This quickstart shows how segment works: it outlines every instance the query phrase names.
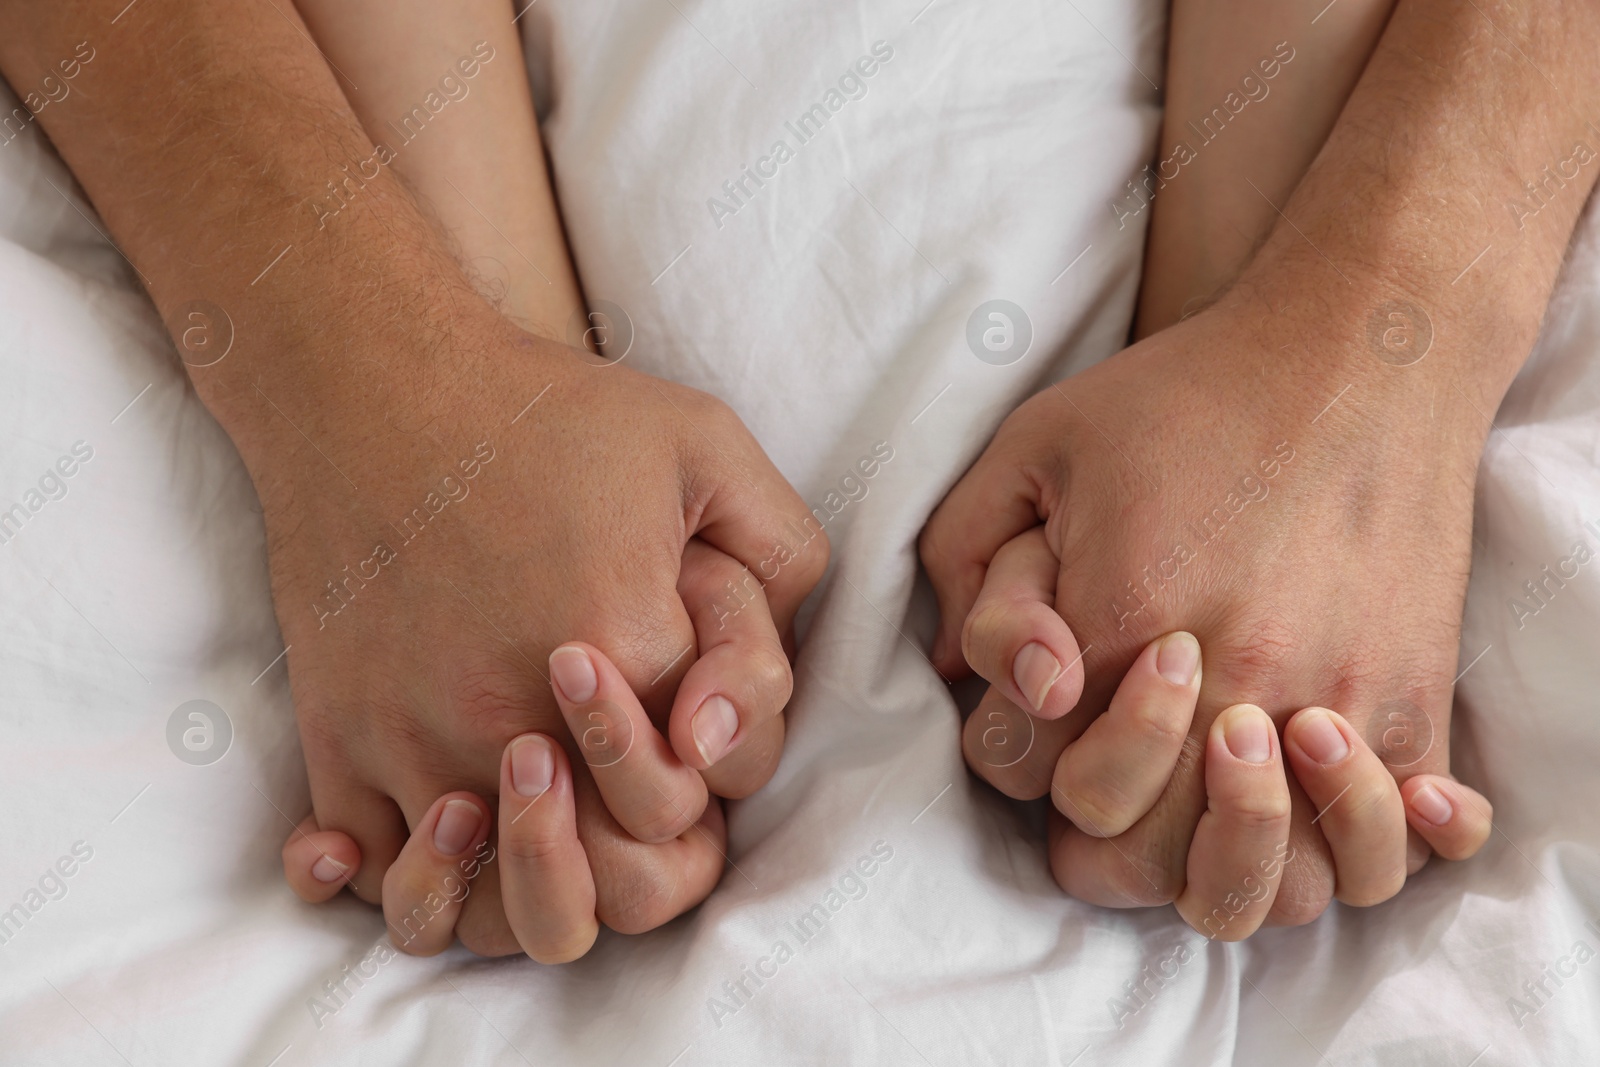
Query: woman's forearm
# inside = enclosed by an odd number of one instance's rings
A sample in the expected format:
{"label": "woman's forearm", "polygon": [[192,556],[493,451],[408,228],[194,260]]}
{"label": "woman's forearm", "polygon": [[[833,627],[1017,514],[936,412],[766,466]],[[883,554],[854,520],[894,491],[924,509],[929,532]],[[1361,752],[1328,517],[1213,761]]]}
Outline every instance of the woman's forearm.
{"label": "woman's forearm", "polygon": [[1171,11],[1164,116],[1157,161],[1135,183],[1136,201],[1153,196],[1136,336],[1150,335],[1206,304],[1237,276],[1277,220],[1277,214],[1325,142],[1383,30],[1395,0],[1296,0],[1286,3],[1257,0],[1174,0]]}
{"label": "woman's forearm", "polygon": [[316,42],[338,72],[351,105],[373,142],[388,149],[390,167],[405,181],[448,236],[452,248],[479,289],[526,330],[563,341],[581,299],[544,158],[512,4],[507,0],[296,0]]}

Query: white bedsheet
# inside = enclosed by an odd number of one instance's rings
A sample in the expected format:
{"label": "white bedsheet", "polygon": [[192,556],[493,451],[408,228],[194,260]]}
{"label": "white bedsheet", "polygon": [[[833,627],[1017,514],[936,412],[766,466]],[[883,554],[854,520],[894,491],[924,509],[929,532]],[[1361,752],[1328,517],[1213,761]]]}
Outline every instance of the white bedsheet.
{"label": "white bedsheet", "polygon": [[[564,969],[450,953],[383,963],[329,1014],[311,1003],[385,937],[379,914],[353,901],[302,906],[280,882],[278,846],[309,804],[268,592],[257,503],[236,453],[189,389],[152,310],[37,132],[0,148],[0,510],[22,501],[60,457],[93,450],[0,552],[1,911],[19,903],[29,914],[0,946],[0,1062],[7,1064],[741,1064],[763,1063],[1050,1064],[1578,1064],[1600,1060],[1600,937],[1598,562],[1520,625],[1507,602],[1581,540],[1600,547],[1600,236],[1586,223],[1536,355],[1507,398],[1483,465],[1456,737],[1459,771],[1497,803],[1499,833],[1473,863],[1432,866],[1392,903],[1229,946],[1204,943],[1169,911],[1110,913],[1063,898],[1045,870],[1038,826],[969,778],[958,757],[956,707],[922,655],[932,629],[931,595],[916,575],[914,538],[926,515],[1010,408],[1045,382],[1115,352],[1130,317],[1144,217],[1119,229],[1112,205],[1154,146],[1163,7],[1154,0],[829,5],[543,0],[524,20],[568,224],[589,296],[625,307],[637,328],[634,365],[719,394],[734,405],[805,497],[816,504],[880,440],[894,455],[832,527],[836,563],[811,615],[782,768],[767,790],[733,810],[730,870],[701,909],[645,937],[604,936],[588,958]],[[1007,368],[978,361],[964,341],[968,314],[990,298],[1014,301],[1032,318],[1032,351]],[[236,734],[221,762],[190,767],[167,748],[168,716],[193,698],[225,708]],[[893,54],[806,144],[789,127],[879,43]],[[1185,963],[1135,1014],[1113,1009],[1125,983],[1181,950]],[[734,204],[721,187],[756,165],[778,172]],[[816,903],[840,905],[807,940],[790,925]],[[1536,1000],[1522,987],[1548,967],[1572,974]],[[793,158],[760,164],[783,138]]]}

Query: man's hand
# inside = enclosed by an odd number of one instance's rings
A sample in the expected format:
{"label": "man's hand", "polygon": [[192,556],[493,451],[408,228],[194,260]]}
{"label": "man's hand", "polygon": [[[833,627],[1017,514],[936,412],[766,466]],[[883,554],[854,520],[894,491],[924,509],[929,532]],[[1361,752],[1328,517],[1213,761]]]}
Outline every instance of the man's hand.
{"label": "man's hand", "polygon": [[[1060,570],[1049,598],[1070,624],[1072,641],[1057,633],[1050,654],[985,667],[1006,688],[988,706],[1020,698],[1045,715],[1009,776],[1018,794],[1043,795],[1063,744],[1088,724],[1082,713],[1061,721],[1082,687],[1087,709],[1097,710],[1143,640],[1165,629],[1188,628],[1207,650],[1200,712],[1162,800],[1110,853],[1104,840],[1064,834],[1078,891],[1107,898],[1171,900],[1185,884],[1184,855],[1206,799],[1201,779],[1199,729],[1231,701],[1259,702],[1280,719],[1297,706],[1326,705],[1349,713],[1345,759],[1365,761],[1358,742],[1369,742],[1407,782],[1401,791],[1410,825],[1447,855],[1477,847],[1460,815],[1478,802],[1454,782],[1417,773],[1444,769],[1461,604],[1469,560],[1472,481],[1496,406],[1531,347],[1573,224],[1595,180],[1592,116],[1600,111],[1600,79],[1582,55],[1600,44],[1600,8],[1470,0],[1402,0],[1327,143],[1287,204],[1268,203],[1280,220],[1233,288],[1205,312],[1038,396],[1017,412],[930,522],[921,547],[942,602],[936,664],[947,673],[960,669],[958,636],[1001,547],[1042,521]],[[1296,849],[1275,907],[1277,921],[1304,921],[1320,911],[1345,873],[1334,822],[1355,815],[1356,793],[1323,795],[1316,754],[1337,755],[1341,747],[1308,711],[1286,729]],[[1414,869],[1424,854],[1414,840],[1406,866]],[[1367,803],[1390,803],[1376,786]]]}
{"label": "man's hand", "polygon": [[[268,532],[275,601],[284,638],[319,827],[352,835],[365,861],[355,892],[376,902],[385,871],[438,796],[461,788],[492,797],[498,792],[502,749],[528,729],[572,739],[573,774],[598,786],[577,791],[578,833],[612,817],[639,842],[662,843],[686,833],[707,807],[703,769],[719,793],[744,796],[774,769],[791,675],[779,638],[827,562],[825,538],[802,544],[808,512],[733,413],[711,397],[617,367],[594,367],[575,351],[539,341],[487,317],[455,321],[458,344],[476,324],[484,331],[447,363],[358,365],[272,403],[308,437],[286,426],[278,447],[253,450]],[[638,930],[637,908],[671,916],[703,894],[686,900],[661,887],[653,899],[611,900],[601,887],[599,918],[611,925]],[[616,696],[597,697],[598,678],[614,677],[657,715],[625,715]],[[749,586],[746,567],[771,579],[753,607],[726,591]],[[552,652],[569,637],[605,649],[616,668],[576,647]],[[471,913],[483,894],[469,902],[462,939],[477,949]]]}
{"label": "man's hand", "polygon": [[[739,796],[761,784],[774,766],[789,678],[779,639],[826,565],[826,542],[809,513],[725,404],[520,332],[474,291],[438,234],[356,120],[330,67],[285,4],[157,0],[122,6],[67,0],[56,5],[0,5],[0,66],[13,86],[30,86],[86,38],[98,50],[70,103],[39,112],[45,127],[173,331],[199,396],[230,435],[253,479],[265,514],[273,586],[321,830],[349,831],[365,860],[356,891],[374,901],[410,826],[428,825],[442,855],[488,831],[486,812],[433,802],[464,787],[492,796],[500,787],[507,743],[529,732],[579,738],[563,763],[578,836],[584,839],[600,920],[632,931],[662,922],[704,898],[720,870],[720,818],[706,790]],[[567,710],[556,706],[547,658],[558,643],[578,639],[611,656],[621,684],[645,697],[635,716],[573,697]],[[501,902],[498,886],[481,881],[459,917],[462,940],[482,952],[517,951],[505,915],[534,901]],[[232,341],[198,351],[190,342],[196,315]]]}
{"label": "man's hand", "polygon": [[[1051,796],[1067,821],[1052,846],[1058,873],[1075,896],[1114,906],[1174,901],[1212,858],[1189,851],[1207,801],[1205,743],[1219,714],[1237,704],[1259,704],[1281,725],[1304,707],[1344,709],[1357,741],[1368,740],[1398,778],[1447,775],[1450,698],[1470,552],[1472,481],[1481,439],[1443,420],[1377,427],[1357,396],[1328,408],[1341,389],[1280,356],[1305,342],[1311,324],[1292,315],[1250,315],[1241,301],[1201,314],[1035,397],[1007,419],[988,450],[937,511],[923,538],[923,555],[941,597],[940,670],[958,672],[966,661],[996,684],[965,731],[968,763],[1009,796]],[[1398,890],[1408,867],[1399,795],[1378,757],[1346,741],[1334,724],[1334,739],[1316,752],[1360,758],[1327,796],[1312,762],[1296,788],[1261,793],[1259,815],[1294,800],[1289,851],[1272,918],[1283,923],[1318,915],[1336,890],[1342,900],[1372,904]],[[1124,730],[1110,752],[1065,746],[1086,729],[1106,733],[1095,719],[1149,641],[1172,630],[1187,630],[1206,653],[1193,723],[1144,721]],[[1327,733],[1283,745],[1292,762]],[[1270,842],[1242,867],[1274,855]],[[1018,598],[1046,610],[1016,611]],[[1488,830],[1474,812],[1471,833]]]}

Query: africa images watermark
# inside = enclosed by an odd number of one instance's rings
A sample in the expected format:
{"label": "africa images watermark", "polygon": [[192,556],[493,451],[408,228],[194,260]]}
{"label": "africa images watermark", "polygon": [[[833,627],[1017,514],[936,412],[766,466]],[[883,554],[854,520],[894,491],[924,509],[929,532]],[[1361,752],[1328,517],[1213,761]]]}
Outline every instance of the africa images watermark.
{"label": "africa images watermark", "polygon": [[1575,143],[1567,157],[1542,170],[1536,182],[1523,182],[1527,198],[1510,200],[1506,203],[1519,232],[1525,228],[1527,220],[1536,216],[1565,190],[1568,182],[1576,181],[1582,168],[1595,160],[1597,154],[1584,142],[1580,141]]}
{"label": "africa images watermark", "polygon": [[796,958],[797,949],[817,938],[832,920],[851,903],[861,900],[868,893],[868,881],[894,858],[894,849],[886,840],[880,839],[872,844],[869,853],[861,856],[824,893],[819,901],[782,926],[783,934],[775,940],[768,952],[749,965],[740,968],[739,977],[722,982],[723,997],[713,996],[707,998],[706,1006],[716,1027],[720,1029],[726,1019],[736,1014],[751,1002],[767,982],[777,977],[781,967]]}
{"label": "africa images watermark", "polygon": [[377,179],[383,168],[392,164],[402,149],[416,139],[433,120],[443,112],[450,103],[464,101],[470,94],[470,83],[496,55],[495,49],[485,41],[475,43],[470,55],[462,57],[440,77],[436,87],[428,90],[419,104],[414,104],[399,120],[385,123],[395,136],[394,145],[384,140],[374,140],[374,150],[371,155],[354,163],[354,174],[349,163],[341,165],[342,179],[327,181],[327,192],[307,201],[316,218],[318,230],[325,229],[329,220],[341,213],[365,188],[365,183]]}
{"label": "africa images watermark", "polygon": [[1260,474],[1249,473],[1240,477],[1221,501],[1196,522],[1192,522],[1175,543],[1170,553],[1153,567],[1145,566],[1137,582],[1131,580],[1126,583],[1126,593],[1113,600],[1112,609],[1118,622],[1119,631],[1127,629],[1129,619],[1136,617],[1171,583],[1178,578],[1183,568],[1196,559],[1200,550],[1223,536],[1233,521],[1251,505],[1266,500],[1269,494],[1268,482],[1276,477],[1296,456],[1294,448],[1285,440],[1274,446],[1272,454],[1260,460],[1256,467]]}
{"label": "africa images watermark", "polygon": [[777,542],[770,556],[756,564],[755,573],[746,570],[738,581],[730,579],[725,586],[726,598],[713,605],[720,630],[754,600],[757,592],[777,577],[783,568],[802,556],[820,533],[851,504],[865,499],[870,490],[869,482],[881,472],[882,467],[894,459],[895,451],[887,441],[878,441],[824,495],[821,503],[811,507],[810,514],[800,523],[788,522],[786,531],[794,540]]}
{"label": "africa images watermark", "polygon": [[[494,460],[496,452],[491,443],[486,440],[476,445],[473,455],[458,461],[459,475],[454,471],[442,478],[437,488],[429,491],[420,506],[415,507],[396,525],[389,523],[399,536],[398,545],[405,546],[415,541],[451,502],[460,503],[471,494],[470,482],[480,474],[483,467]],[[344,567],[342,577],[326,582],[326,594],[313,601],[311,607],[319,623],[319,631],[325,627],[329,618],[339,615],[354,602],[359,592],[382,574],[382,568],[399,559],[399,552],[386,541],[378,541],[367,558],[356,563],[354,573],[350,565]]]}
{"label": "africa images watermark", "polygon": [[1284,841],[1275,846],[1272,856],[1258,861],[1259,878],[1255,872],[1247,873],[1237,890],[1230,891],[1202,922],[1203,932],[1207,937],[1214,940],[1250,905],[1265,900],[1273,882],[1296,857],[1296,852]]}
{"label": "africa images watermark", "polygon": [[0,914],[0,946],[6,945],[17,936],[32,918],[50,903],[64,899],[70,891],[68,880],[94,857],[94,849],[86,841],[80,840],[72,844],[69,853],[61,856],[22,894],[21,899]]}
{"label": "africa images watermark", "polygon": [[[1550,605],[1567,584],[1580,576],[1583,567],[1594,559],[1594,548],[1588,540],[1580,539],[1574,542],[1568,555],[1542,567],[1537,578],[1523,581],[1524,598],[1508,598],[1507,604],[1519,630],[1523,629],[1529,621]],[[1582,528],[1600,539],[1600,523],[1589,519]]]}
{"label": "africa images watermark", "polygon": [[1297,54],[1286,39],[1276,45],[1272,54],[1257,61],[1254,69],[1242,76],[1237,90],[1230,90],[1220,103],[1203,116],[1198,127],[1192,119],[1186,124],[1196,137],[1196,145],[1178,139],[1169,155],[1154,165],[1146,165],[1137,177],[1127,183],[1127,193],[1109,204],[1120,229],[1125,228],[1128,220],[1139,216],[1153,201],[1156,194],[1181,173],[1182,168],[1199,157],[1199,150],[1212,142],[1253,102],[1259,103],[1267,98],[1271,90],[1269,84]]}
{"label": "africa images watermark", "polygon": [[894,48],[881,39],[871,45],[870,54],[859,57],[820,99],[795,119],[784,123],[785,130],[794,137],[795,146],[791,147],[787,137],[779,137],[753,166],[745,165],[738,176],[723,183],[721,189],[727,201],[714,197],[706,199],[713,224],[720,230],[724,219],[738,213],[751,202],[768,181],[776,178],[782,166],[795,158],[799,149],[817,137],[831,117],[839,113],[848,103],[862,99],[868,92],[867,81],[894,57]]}
{"label": "africa images watermark", "polygon": [[27,523],[50,503],[64,499],[68,494],[70,487],[68,483],[94,456],[94,448],[85,441],[80,440],[73,443],[68,453],[61,456],[41,474],[36,483],[21,494],[21,499],[0,511],[0,544],[9,544]]}
{"label": "africa images watermark", "polygon": [[1117,1029],[1124,1029],[1128,1020],[1138,1014],[1155,999],[1160,992],[1175,981],[1182,967],[1196,957],[1187,943],[1181,942],[1151,965],[1147,964],[1140,970],[1138,980],[1128,979],[1123,982],[1124,997],[1107,997],[1107,1008]]}
{"label": "africa images watermark", "polygon": [[470,893],[472,881],[496,856],[493,846],[486,840],[468,857],[459,861],[460,876],[447,873],[439,890],[432,891],[396,926],[390,924],[391,937],[379,938],[355,964],[345,964],[338,975],[323,982],[320,993],[307,997],[306,1006],[319,1031],[328,1019],[336,1015],[351,1003],[356,993],[379,974],[381,968],[400,955],[394,946],[395,940],[409,944],[450,904],[463,902]]}
{"label": "africa images watermark", "polygon": [[[1536,1015],[1555,998],[1556,992],[1577,975],[1579,967],[1586,964],[1597,954],[1585,939],[1579,938],[1566,953],[1547,963],[1543,964],[1537,977],[1523,982],[1521,991],[1526,999],[1513,996],[1507,998],[1507,1007],[1518,1029],[1522,1029],[1528,1020]],[[1592,918],[1585,922],[1584,927],[1590,934],[1600,936],[1600,925]]]}
{"label": "africa images watermark", "polygon": [[73,55],[56,63],[54,72],[45,76],[36,88],[29,89],[21,94],[22,105],[0,119],[0,147],[7,146],[24,132],[40,113],[52,103],[61,103],[69,97],[72,91],[70,82],[80,74],[83,66],[93,61],[97,52],[86,40],[75,45]]}

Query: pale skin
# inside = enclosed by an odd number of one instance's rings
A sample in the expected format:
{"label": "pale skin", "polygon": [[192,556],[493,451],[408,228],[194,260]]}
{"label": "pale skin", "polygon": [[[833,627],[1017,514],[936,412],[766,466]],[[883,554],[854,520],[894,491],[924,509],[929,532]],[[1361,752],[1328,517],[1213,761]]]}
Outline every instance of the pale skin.
{"label": "pale skin", "polygon": [[[456,872],[488,841],[498,847],[465,902],[431,914],[411,949],[436,952],[455,934],[474,951],[560,962],[585,953],[602,923],[627,932],[652,928],[700,902],[721,876],[723,821],[712,795],[741,796],[760,786],[775,767],[791,679],[782,641],[827,562],[826,538],[813,538],[724,629],[716,623],[725,584],[768,561],[810,514],[736,417],[715,399],[592,358],[518,328],[503,310],[560,337],[575,289],[546,185],[518,183],[543,201],[497,225],[527,259],[484,246],[467,255],[451,235],[484,241],[414,151],[374,166],[375,144],[347,102],[363,78],[348,66],[336,77],[290,9],[277,4],[144,0],[121,14],[81,2],[0,7],[0,67],[13,85],[32,85],[91,31],[116,36],[79,75],[73,108],[51,106],[39,118],[181,342],[191,300],[223,308],[236,334],[226,359],[190,370],[196,390],[233,439],[257,488],[265,517],[273,590],[310,778],[315,824],[340,840],[301,866],[345,865],[328,884],[390,907],[427,896],[445,859]],[[433,118],[411,149],[482,101],[476,92]],[[522,95],[496,93],[509,126],[532,129]],[[466,175],[449,175],[468,200],[500,195]],[[362,175],[330,218],[327,184]],[[537,166],[537,141],[509,150],[518,166]],[[396,174],[397,166],[434,206],[426,213]],[[550,279],[544,291],[517,276],[520,263]],[[437,855],[420,857],[407,840],[430,842]],[[699,729],[709,707],[722,728]],[[450,68],[429,62],[430,84]]]}
{"label": "pale skin", "polygon": [[[1600,167],[1565,164],[1530,211],[1528,186],[1595,136],[1585,117],[1600,112],[1600,81],[1586,58],[1600,40],[1600,11],[1591,6],[1399,0],[1373,55],[1307,174],[1265,222],[1239,224],[1267,235],[1247,263],[1233,268],[1214,233],[1190,258],[1222,264],[1208,278],[1238,277],[1218,294],[1177,280],[1152,305],[1150,329],[1159,329],[1198,293],[1206,308],[1020,407],[929,523],[921,547],[941,600],[940,669],[963,670],[963,647],[994,686],[982,707],[1033,738],[1025,757],[998,768],[969,722],[968,764],[1008,794],[1056,799],[1050,858],[1058,880],[1074,896],[1120,906],[1175,902],[1187,921],[1214,937],[1239,937],[1260,924],[1308,922],[1334,897],[1361,905],[1389,896],[1426,855],[1396,828],[1397,806],[1417,838],[1448,859],[1472,854],[1489,833],[1487,802],[1447,776],[1451,691],[1463,657],[1457,644],[1470,555],[1473,483],[1494,410],[1531,347],[1572,228]],[[1195,716],[1153,718],[1149,735],[1182,753],[1174,775],[1121,795],[1074,764],[1075,737],[1088,743],[1114,686],[1153,632],[1191,631],[1207,652]],[[1381,770],[1364,744],[1396,709],[1435,739],[1425,753]],[[1283,445],[1291,452],[1265,494],[1204,540],[1193,529]],[[1063,669],[1033,716],[1016,653],[1037,641]],[[996,595],[1040,604],[1024,625],[989,623],[974,607]],[[1251,723],[1267,758],[1246,768],[1229,761],[1234,729]],[[1119,815],[1097,831],[1084,796]],[[1162,574],[1131,599],[1127,585],[1148,567]],[[1235,910],[1243,884],[1260,888]],[[1023,555],[1029,567],[996,566]]]}

